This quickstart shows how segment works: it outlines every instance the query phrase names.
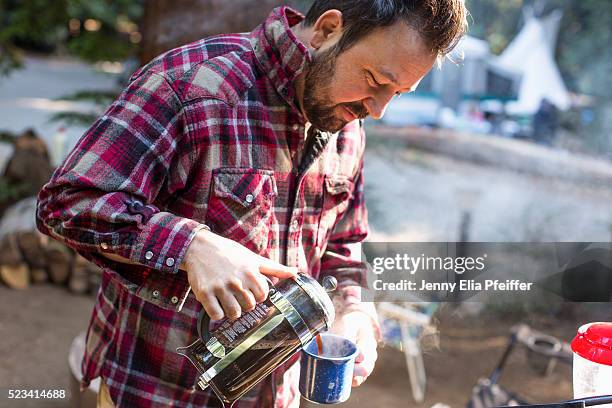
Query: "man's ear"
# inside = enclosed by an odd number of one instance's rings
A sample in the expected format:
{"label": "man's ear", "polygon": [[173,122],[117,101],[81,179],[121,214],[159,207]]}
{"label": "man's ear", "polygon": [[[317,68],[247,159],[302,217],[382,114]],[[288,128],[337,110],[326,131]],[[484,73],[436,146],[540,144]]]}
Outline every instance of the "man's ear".
{"label": "man's ear", "polygon": [[317,50],[323,47],[326,48],[336,43],[341,36],[343,27],[342,13],[338,10],[333,9],[325,12],[319,17],[313,26],[312,31],[312,36],[310,40],[310,46]]}

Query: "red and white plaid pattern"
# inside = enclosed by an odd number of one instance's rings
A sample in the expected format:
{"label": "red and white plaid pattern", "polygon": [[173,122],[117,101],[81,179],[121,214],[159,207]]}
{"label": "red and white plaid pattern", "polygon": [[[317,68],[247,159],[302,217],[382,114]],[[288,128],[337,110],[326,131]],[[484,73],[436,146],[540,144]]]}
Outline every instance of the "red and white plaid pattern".
{"label": "red and white plaid pattern", "polygon": [[[311,58],[307,49],[288,28],[304,18],[289,8],[276,8],[263,24],[250,33],[222,35],[208,38],[167,52],[136,72],[121,95],[81,138],[72,152],[40,192],[37,219],[39,230],[63,242],[103,268],[103,278],[90,323],[83,366],[84,384],[101,375],[118,407],[190,407],[219,406],[219,402],[210,391],[195,389],[196,369],[174,350],[190,343],[197,337],[196,322],[201,306],[191,294],[180,313],[176,309],[188,287],[185,271],[179,271],[186,249],[202,222],[216,233],[236,241],[259,254],[320,278],[325,275],[337,276],[346,304],[356,304],[356,285],[364,283],[363,267],[350,257],[350,245],[366,238],[367,226],[363,194],[363,158],[365,137],[360,121],[354,121],[336,135],[309,129],[296,105],[294,82]],[[286,384],[283,379],[287,363],[238,402],[237,407],[273,406],[286,407],[297,401],[296,376]],[[101,255],[105,252],[120,255],[143,266],[113,262]]]}

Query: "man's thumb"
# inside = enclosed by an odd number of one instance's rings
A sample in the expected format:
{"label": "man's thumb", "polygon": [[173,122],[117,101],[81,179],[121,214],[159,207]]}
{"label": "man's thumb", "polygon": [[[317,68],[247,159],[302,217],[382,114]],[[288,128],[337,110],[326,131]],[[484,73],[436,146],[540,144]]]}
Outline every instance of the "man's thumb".
{"label": "man's thumb", "polygon": [[276,262],[267,259],[260,265],[259,270],[264,275],[276,277],[282,279],[289,278],[295,276],[298,272],[297,267],[290,267],[276,263]]}

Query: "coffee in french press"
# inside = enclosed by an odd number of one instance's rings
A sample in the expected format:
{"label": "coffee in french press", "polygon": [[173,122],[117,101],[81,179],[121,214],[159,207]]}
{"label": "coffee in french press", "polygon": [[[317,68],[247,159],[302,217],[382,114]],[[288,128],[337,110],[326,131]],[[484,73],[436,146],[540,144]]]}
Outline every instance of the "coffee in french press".
{"label": "coffee in french press", "polygon": [[294,277],[281,281],[275,286],[271,286],[266,300],[234,321],[225,318],[215,330],[209,331],[210,317],[202,310],[198,324],[199,338],[191,345],[177,349],[178,353],[188,358],[199,372],[198,384],[201,389],[211,388],[225,405],[231,407],[233,403],[308,343],[318,333],[328,330],[333,322],[335,315],[333,304],[327,293],[335,290],[337,283],[334,277],[324,277],[322,286],[313,278],[304,274],[299,274]]}

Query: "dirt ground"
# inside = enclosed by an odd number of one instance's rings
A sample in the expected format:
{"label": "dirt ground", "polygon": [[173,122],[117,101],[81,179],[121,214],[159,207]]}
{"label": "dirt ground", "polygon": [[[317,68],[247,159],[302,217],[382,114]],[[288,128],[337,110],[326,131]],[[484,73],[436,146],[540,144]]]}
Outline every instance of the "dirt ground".
{"label": "dirt ground", "polygon": [[[354,389],[350,400],[343,405],[347,407],[377,406],[382,407],[429,407],[440,402],[455,407],[464,407],[479,376],[487,376],[495,366],[506,345],[508,329],[520,320],[564,340],[570,340],[581,322],[605,318],[605,313],[579,313],[563,319],[558,316],[543,317],[532,315],[525,319],[488,315],[473,317],[465,316],[453,306],[445,305],[436,314],[439,345],[426,341],[425,363],[428,383],[425,402],[418,404],[413,401],[403,354],[394,348],[382,347],[376,369],[364,386]],[[2,302],[0,309],[0,388],[5,392],[8,387],[69,389],[70,377],[67,360],[68,352],[73,337],[86,328],[93,303],[92,296],[74,296],[61,287],[43,285],[19,292],[0,286],[0,298]],[[571,367],[558,364],[551,376],[543,377],[530,370],[524,350],[518,349],[511,357],[501,379],[503,385],[530,401],[537,402],[555,401],[571,397]],[[49,402],[10,403],[5,398],[0,403],[0,407],[47,407],[56,408],[73,406],[69,400]]]}

